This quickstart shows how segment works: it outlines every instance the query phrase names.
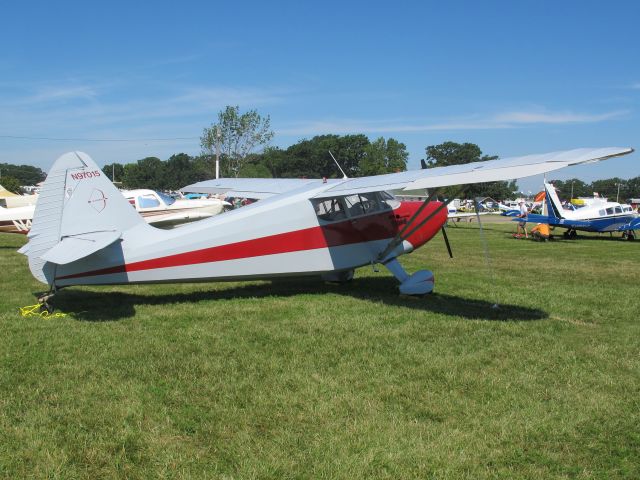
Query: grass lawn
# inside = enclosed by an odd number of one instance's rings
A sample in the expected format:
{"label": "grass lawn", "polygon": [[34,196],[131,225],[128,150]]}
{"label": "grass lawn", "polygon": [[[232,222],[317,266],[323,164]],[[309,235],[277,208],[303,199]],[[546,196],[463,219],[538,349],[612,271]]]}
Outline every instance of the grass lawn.
{"label": "grass lawn", "polygon": [[486,266],[478,230],[473,224],[448,229],[455,257],[449,260],[441,237],[401,261],[410,272],[427,267],[436,273],[436,293],[420,299],[398,297],[395,281],[385,270],[359,269],[353,282],[344,286],[326,285],[317,280],[73,288],[61,291],[53,302],[67,318],[21,318],[17,308],[35,303],[33,294],[43,288],[29,273],[25,257],[15,253],[25,238],[0,233],[0,331],[0,478],[474,478],[640,478],[640,243],[591,237],[543,244],[509,238],[514,224],[485,224],[492,269]]}

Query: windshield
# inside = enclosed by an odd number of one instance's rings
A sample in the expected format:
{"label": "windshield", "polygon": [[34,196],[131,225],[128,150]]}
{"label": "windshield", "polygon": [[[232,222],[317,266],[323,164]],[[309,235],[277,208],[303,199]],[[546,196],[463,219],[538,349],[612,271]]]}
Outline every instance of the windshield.
{"label": "windshield", "polygon": [[172,197],[166,194],[160,192],[156,192],[165,203],[167,206],[172,205],[175,201],[176,200]]}

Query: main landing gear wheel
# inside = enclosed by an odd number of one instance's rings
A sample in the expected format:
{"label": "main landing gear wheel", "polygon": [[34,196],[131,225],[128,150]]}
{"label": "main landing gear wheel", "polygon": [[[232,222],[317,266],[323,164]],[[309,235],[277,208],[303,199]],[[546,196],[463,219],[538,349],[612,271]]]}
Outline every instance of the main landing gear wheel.
{"label": "main landing gear wheel", "polygon": [[322,278],[325,282],[341,284],[345,284],[351,282],[354,277],[354,269],[349,269],[351,270],[346,270],[337,272],[333,272],[327,273],[322,275]]}
{"label": "main landing gear wheel", "polygon": [[50,314],[54,312],[54,307],[49,303],[48,302],[55,294],[55,292],[48,292],[48,293],[40,295],[37,300],[40,305],[40,311],[42,312],[46,311]]}
{"label": "main landing gear wheel", "polygon": [[565,239],[574,239],[577,237],[577,233],[576,230],[572,229],[564,232],[563,235]]}
{"label": "main landing gear wheel", "polygon": [[634,231],[630,230],[631,231],[627,231],[623,232],[622,236],[622,240],[623,239],[630,241],[634,241],[636,236]]}

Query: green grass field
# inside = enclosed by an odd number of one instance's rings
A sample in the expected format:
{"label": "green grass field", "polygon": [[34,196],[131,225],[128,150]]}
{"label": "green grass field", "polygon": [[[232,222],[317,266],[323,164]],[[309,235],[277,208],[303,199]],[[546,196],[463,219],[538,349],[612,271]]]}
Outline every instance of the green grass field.
{"label": "green grass field", "polygon": [[71,288],[60,292],[53,303],[67,318],[21,318],[17,308],[35,303],[33,294],[42,290],[16,249],[25,241],[23,237],[0,234],[2,294],[0,298],[0,473],[3,478],[390,478],[640,478],[640,243],[596,238],[542,244],[509,238],[513,224],[486,224],[492,268],[487,268],[477,227],[468,225],[448,229],[456,258],[450,260],[440,237],[401,261],[409,271],[428,267],[436,272],[436,293],[420,299],[398,297],[395,281],[386,271],[359,270],[355,280],[346,286],[327,285],[317,280],[237,283]]}

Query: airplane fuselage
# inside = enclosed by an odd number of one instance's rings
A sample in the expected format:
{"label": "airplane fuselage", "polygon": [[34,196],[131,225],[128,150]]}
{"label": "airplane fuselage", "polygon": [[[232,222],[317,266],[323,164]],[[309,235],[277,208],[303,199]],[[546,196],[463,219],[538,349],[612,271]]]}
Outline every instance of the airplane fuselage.
{"label": "airplane fuselage", "polygon": [[[383,199],[380,193],[367,194],[371,201],[367,202],[364,195],[337,196],[333,199],[310,200],[309,188],[298,193],[270,198],[242,208],[174,230],[167,231],[140,224],[125,232],[121,241],[80,260],[56,267],[54,284],[58,287],[82,284],[118,284],[122,283],[215,281],[325,274],[329,272],[346,271],[378,261],[380,254],[422,203]],[[446,221],[447,213],[444,208],[395,250],[393,256],[409,252],[431,239]],[[333,201],[340,205],[339,215],[331,218],[319,211],[319,204]],[[435,210],[441,203],[432,201],[421,215],[422,219]]]}

